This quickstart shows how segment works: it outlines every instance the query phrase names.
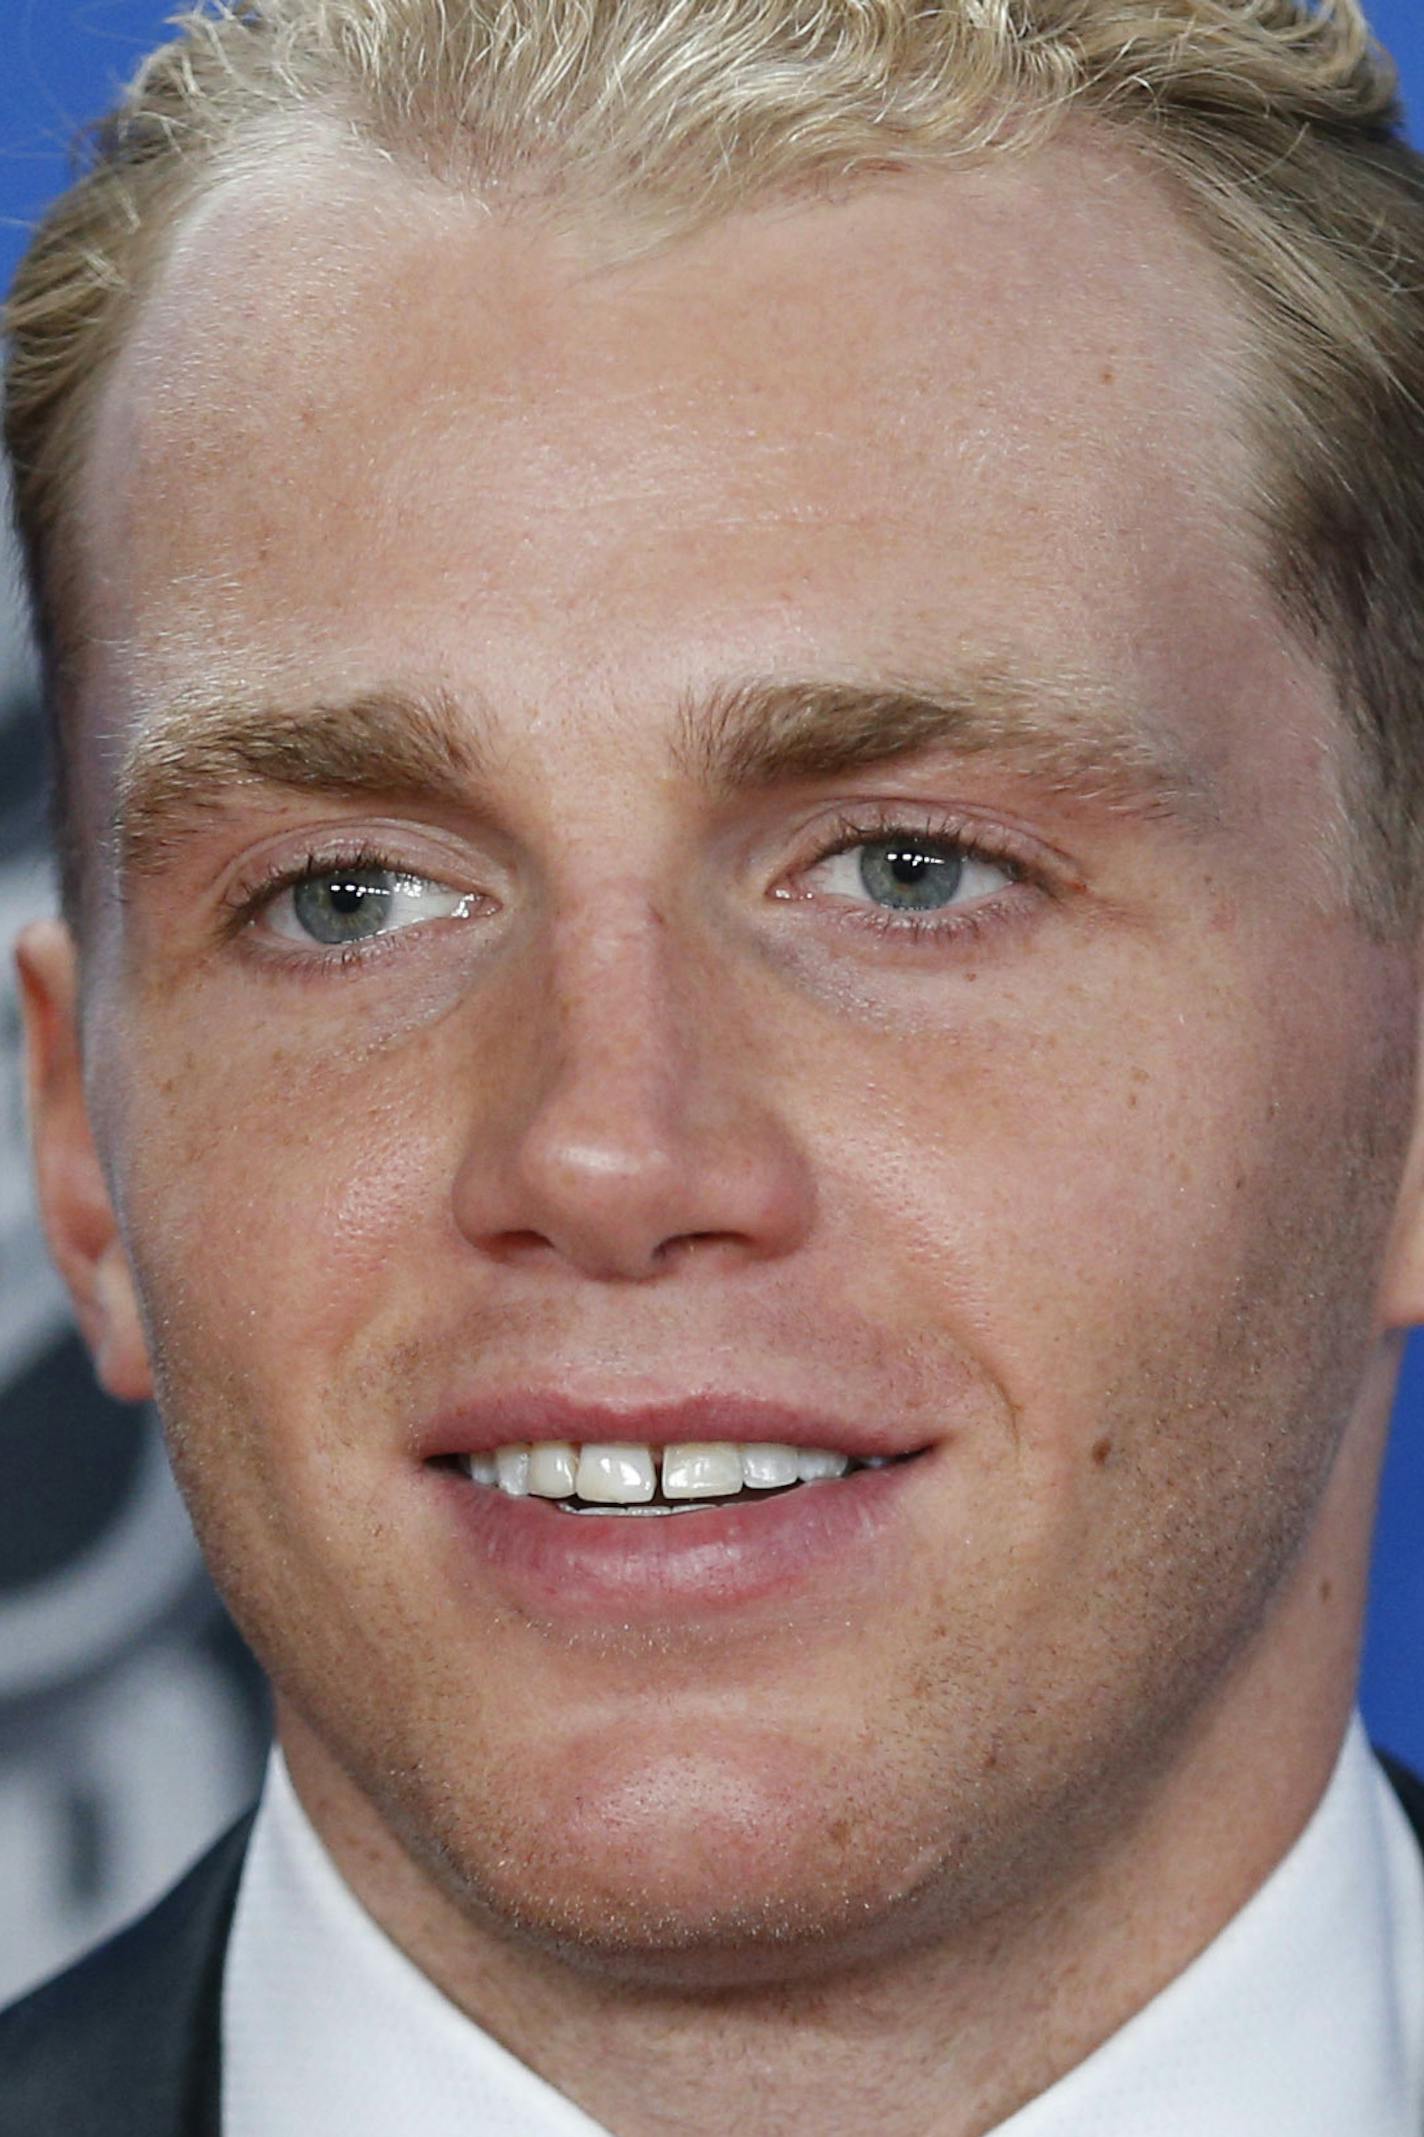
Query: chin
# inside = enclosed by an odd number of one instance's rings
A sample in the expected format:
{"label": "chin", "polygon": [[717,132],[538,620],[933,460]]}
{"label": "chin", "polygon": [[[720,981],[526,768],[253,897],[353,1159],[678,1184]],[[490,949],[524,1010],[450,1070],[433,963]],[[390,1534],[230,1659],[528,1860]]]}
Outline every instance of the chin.
{"label": "chin", "polygon": [[632,1754],[628,1747],[569,1763],[579,1778],[528,1796],[538,1812],[511,1812],[498,1836],[448,1813],[437,1862],[427,1861],[458,1905],[519,1941],[602,1978],[670,1987],[727,1987],[826,1974],[914,1943],[925,1887],[934,1873],[920,1852],[866,1809],[851,1808],[817,1758],[760,1737],[717,1756],[704,1744],[694,1753]]}
{"label": "chin", "polygon": [[575,1969],[610,1983],[689,1990],[730,1989],[814,1979],[876,1963],[929,1939],[915,1897],[837,1882],[838,1864],[829,1852],[821,1865],[806,1862],[804,1881],[688,1876],[683,1865],[670,1872],[655,1859],[623,1878],[583,1876],[512,1878],[505,1871],[494,1884],[476,1868],[459,1898],[505,1936]]}

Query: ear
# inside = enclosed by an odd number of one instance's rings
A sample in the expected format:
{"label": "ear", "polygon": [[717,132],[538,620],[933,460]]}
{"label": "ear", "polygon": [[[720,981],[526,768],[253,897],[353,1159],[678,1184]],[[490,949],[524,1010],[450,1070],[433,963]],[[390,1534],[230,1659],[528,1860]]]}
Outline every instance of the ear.
{"label": "ear", "polygon": [[1413,1102],[1413,1127],[1396,1202],[1378,1304],[1378,1325],[1387,1332],[1400,1332],[1424,1325],[1424,1046],[1422,1046]]}
{"label": "ear", "polygon": [[33,1161],[41,1215],[54,1258],[67,1285],[100,1382],[109,1394],[122,1402],[146,1401],[153,1393],[153,1382],[132,1273],[92,1133],[85,1097],[79,1033],[78,955],[70,930],[56,919],[33,923],[20,936],[16,954],[25,1037],[26,1087]]}

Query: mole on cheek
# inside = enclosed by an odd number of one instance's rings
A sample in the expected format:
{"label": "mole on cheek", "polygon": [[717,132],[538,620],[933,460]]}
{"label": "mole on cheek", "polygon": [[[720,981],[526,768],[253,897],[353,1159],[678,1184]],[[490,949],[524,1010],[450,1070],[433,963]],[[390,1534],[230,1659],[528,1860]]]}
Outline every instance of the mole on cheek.
{"label": "mole on cheek", "polygon": [[1100,1468],[1106,1467],[1113,1453],[1113,1441],[1111,1436],[1104,1436],[1095,1442],[1091,1451],[1094,1465]]}

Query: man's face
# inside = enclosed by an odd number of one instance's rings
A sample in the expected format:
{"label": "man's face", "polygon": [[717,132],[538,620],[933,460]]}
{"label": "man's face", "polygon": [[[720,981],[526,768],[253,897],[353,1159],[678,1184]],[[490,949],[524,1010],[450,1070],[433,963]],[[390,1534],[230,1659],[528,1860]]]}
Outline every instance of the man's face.
{"label": "man's face", "polygon": [[[96,920],[85,1025],[92,1110],[180,1471],[213,1566],[312,1760],[345,1775],[460,1905],[597,1957],[916,1931],[1003,1903],[1072,1860],[1208,1720],[1297,1595],[1338,1438],[1366,1369],[1406,1117],[1402,967],[1349,919],[1333,848],[1335,743],[1327,694],[1289,644],[1241,533],[1247,468],[1228,394],[1241,343],[1205,263],[1142,177],[1064,144],[1030,168],[885,181],[841,200],[743,216],[630,264],[378,172],[328,161],[205,209],[145,310],[106,399],[84,496],[100,647],[88,693],[135,778],[129,880]],[[508,1500],[456,1472],[454,1454],[543,1436],[582,1442],[783,1441],[913,1458],[733,1509],[636,1518]],[[373,751],[420,732],[424,763],[398,782]]]}

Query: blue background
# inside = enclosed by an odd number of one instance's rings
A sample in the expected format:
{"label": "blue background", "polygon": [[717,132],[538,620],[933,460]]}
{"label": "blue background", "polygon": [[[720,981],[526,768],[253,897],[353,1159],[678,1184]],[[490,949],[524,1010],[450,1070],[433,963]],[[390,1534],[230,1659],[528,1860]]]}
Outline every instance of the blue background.
{"label": "blue background", "polygon": [[[78,125],[100,112],[113,87],[155,41],[175,5],[157,0],[0,0],[0,283],[7,283],[23,248],[26,225],[64,181],[68,145]],[[1424,1339],[1416,1339],[1406,1369],[1383,1496],[1364,1684],[1365,1711],[1376,1739],[1424,1769],[1424,1476]],[[1424,145],[1424,25],[1417,0],[1378,0],[1371,12],[1375,28],[1401,65],[1417,139]]]}

